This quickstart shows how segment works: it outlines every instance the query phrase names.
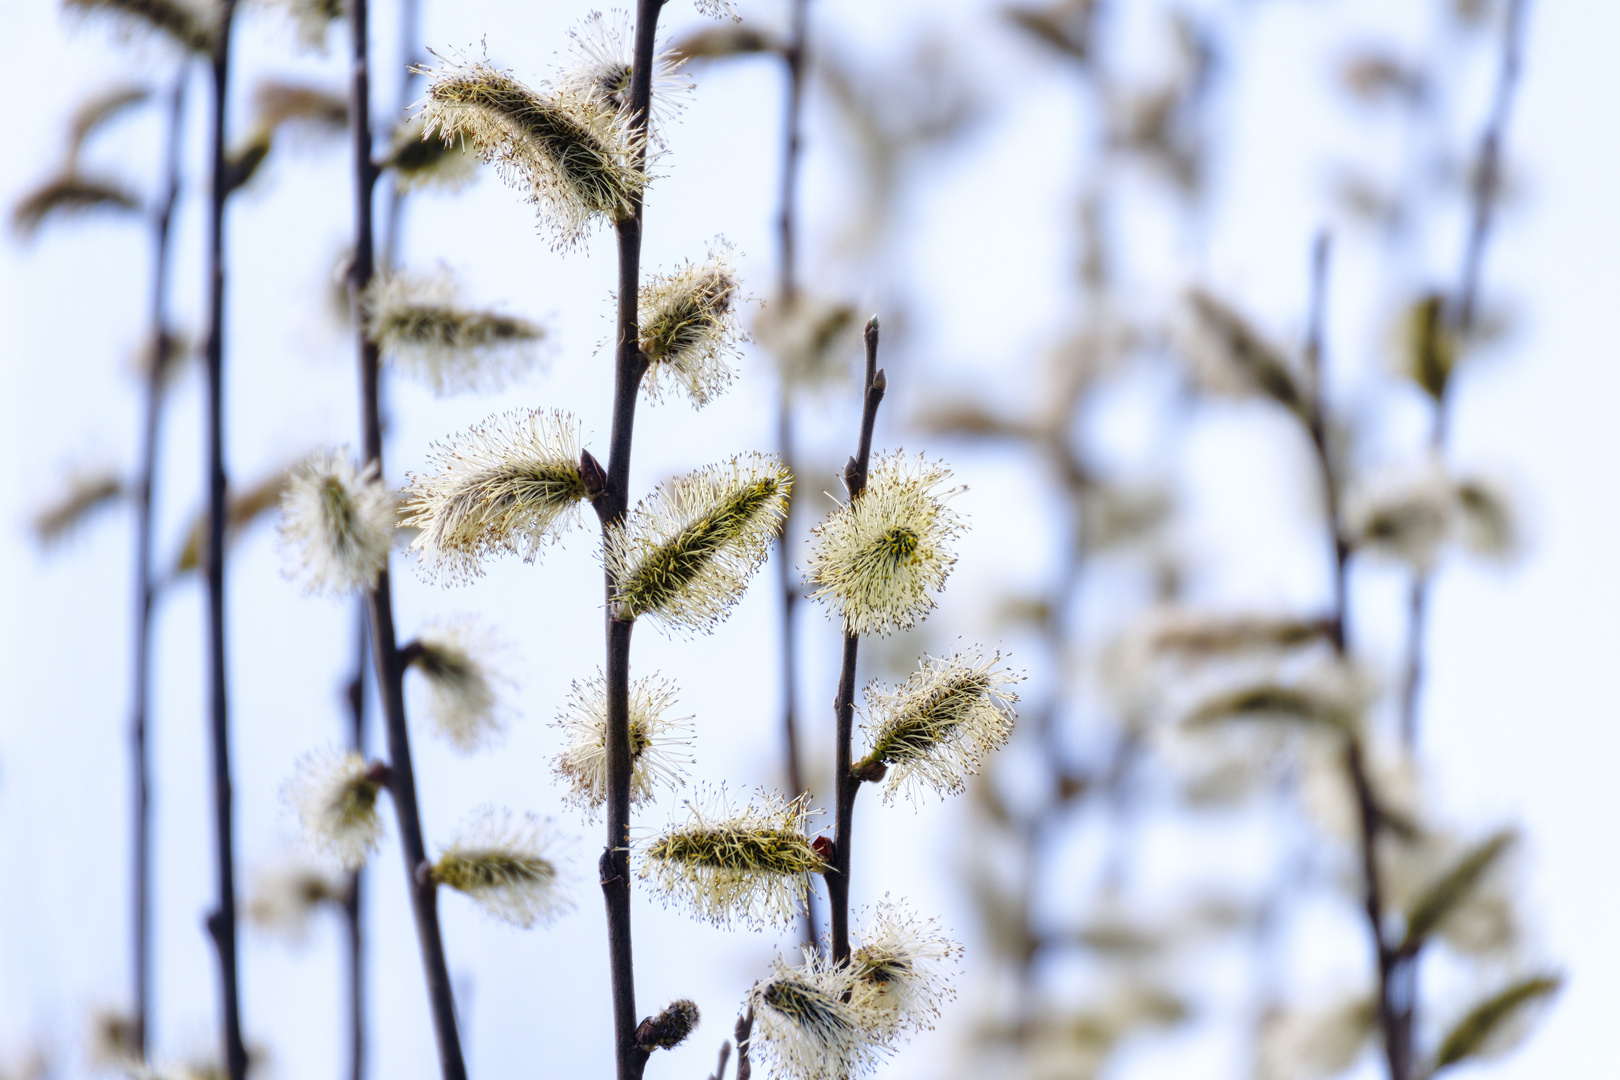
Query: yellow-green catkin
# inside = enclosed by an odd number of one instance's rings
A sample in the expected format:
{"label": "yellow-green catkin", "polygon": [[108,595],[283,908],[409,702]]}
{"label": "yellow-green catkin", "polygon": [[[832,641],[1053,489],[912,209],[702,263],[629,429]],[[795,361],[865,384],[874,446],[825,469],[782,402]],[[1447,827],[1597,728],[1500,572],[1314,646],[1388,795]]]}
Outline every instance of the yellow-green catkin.
{"label": "yellow-green catkin", "polygon": [[343,451],[316,454],[292,471],[281,492],[279,533],[287,577],[299,579],[306,591],[338,595],[371,589],[386,566],[394,535],[396,510],[395,498],[379,480],[375,462],[358,471]]}
{"label": "yellow-green catkin", "polygon": [[753,453],[741,455],[722,465],[712,466],[660,486],[651,496],[633,509],[624,525],[609,533],[606,562],[614,587],[615,616],[626,621],[646,614],[672,628],[707,632],[724,617],[744,592],[749,578],[768,556],[770,546],[783,520],[792,477],[776,456]]}
{"label": "yellow-green catkin", "polygon": [[886,803],[903,790],[914,800],[923,789],[931,789],[942,796],[963,791],[966,777],[977,773],[986,755],[1005,744],[1015,723],[1017,695],[1009,687],[1024,677],[999,668],[1000,654],[985,658],[974,650],[942,658],[924,657],[918,668],[904,684],[889,690],[873,683],[864,693],[865,729],[872,745],[866,760],[887,766]]}
{"label": "yellow-green catkin", "polygon": [[682,902],[697,918],[724,926],[738,925],[790,927],[805,909],[811,887],[811,875],[825,871],[828,865],[816,850],[808,830],[808,795],[791,799],[760,791],[756,801],[739,812],[729,809],[723,791],[703,801],[687,801],[688,819],[652,841],[645,849],[640,876],[666,897]]}
{"label": "yellow-green catkin", "polygon": [[528,813],[516,821],[508,810],[484,808],[476,812],[471,822],[443,852],[432,868],[433,881],[463,893],[496,919],[521,927],[548,922],[572,906],[562,889],[560,868],[552,852],[555,845],[548,822]]}
{"label": "yellow-green catkin", "polygon": [[578,422],[569,414],[557,411],[537,410],[496,415],[448,442],[433,445],[428,458],[433,472],[408,476],[403,524],[421,530],[410,546],[425,576],[459,582],[481,575],[484,559],[506,551],[533,562],[545,545],[556,540],[564,527],[578,522],[577,504],[588,496],[580,469]]}
{"label": "yellow-green catkin", "polygon": [[[690,717],[671,717],[676,693],[675,685],[655,675],[631,681],[628,706],[632,768],[630,788],[631,806],[643,806],[653,799],[659,787],[677,788],[685,783],[684,768],[692,759],[682,750],[690,741]],[[593,816],[606,804],[608,781],[606,746],[606,680],[599,674],[595,679],[573,682],[569,698],[555,725],[563,728],[569,742],[553,760],[554,770],[566,785],[565,799]]]}
{"label": "yellow-green catkin", "polygon": [[434,278],[418,278],[406,275],[377,276],[364,297],[368,334],[394,366],[442,396],[464,392],[495,392],[535,370],[546,333],[542,326],[513,316],[470,308],[460,302],[454,280],[446,273]]}
{"label": "yellow-green catkin", "polygon": [[495,167],[508,185],[522,191],[552,229],[558,247],[569,247],[581,240],[595,221],[617,221],[631,215],[646,185],[646,174],[639,165],[645,144],[624,115],[592,96],[563,89],[538,93],[485,61],[468,61],[420,71],[430,79],[422,112],[425,137],[465,145]]}
{"label": "yellow-green catkin", "polygon": [[358,753],[329,749],[308,754],[299,761],[294,776],[284,788],[284,797],[300,817],[304,840],[309,847],[333,859],[346,870],[358,869],[377,848],[383,834],[383,823],[376,804],[383,785],[373,774],[372,766]]}
{"label": "yellow-green catkin", "polygon": [[853,968],[845,966],[834,967],[808,950],[803,965],[791,968],[779,958],[772,962],[772,975],[754,984],[747,999],[755,1020],[750,1043],[751,1056],[765,1067],[769,1075],[797,1080],[819,1080],[830,1077],[859,1077],[871,1071],[887,1048],[873,1011],[854,995]]}
{"label": "yellow-green catkin", "polygon": [[508,700],[511,683],[496,666],[496,656],[503,651],[500,641],[476,620],[463,616],[431,622],[420,632],[410,664],[422,677],[427,693],[427,713],[437,732],[457,750],[464,754],[496,744],[505,734],[512,708]]}
{"label": "yellow-green catkin", "polygon": [[936,490],[951,477],[945,465],[892,452],[874,463],[864,495],[840,506],[813,532],[811,557],[806,572],[806,582],[815,588],[814,595],[842,619],[846,633],[884,635],[914,625],[932,609],[956,560],[949,543],[965,526],[945,502],[962,489]]}
{"label": "yellow-green catkin", "polygon": [[702,263],[689,263],[672,273],[652,276],[638,296],[639,347],[650,363],[642,385],[650,400],[658,401],[670,387],[682,391],[696,408],[707,404],[730,384],[734,375],[727,359],[737,356],[741,333],[737,310],[741,300],[739,283],[732,265],[733,248],[720,241]]}

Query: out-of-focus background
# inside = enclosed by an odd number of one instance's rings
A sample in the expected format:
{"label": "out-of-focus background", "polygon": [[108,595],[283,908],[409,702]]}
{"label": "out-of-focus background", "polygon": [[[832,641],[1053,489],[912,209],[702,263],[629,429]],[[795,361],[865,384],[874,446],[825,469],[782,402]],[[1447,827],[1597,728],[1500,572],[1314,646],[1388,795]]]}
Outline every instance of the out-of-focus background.
{"label": "out-of-focus background", "polygon": [[[1214,746],[1179,720],[1245,663],[1272,679],[1310,668],[1312,655],[1165,663],[1147,629],[1211,612],[1315,619],[1330,601],[1332,560],[1309,438],[1274,400],[1204,393],[1211,343],[1190,291],[1214,296],[1297,366],[1308,329],[1313,242],[1330,235],[1322,357],[1337,458],[1359,506],[1427,476],[1433,400],[1403,372],[1413,309],[1430,289],[1455,299],[1475,203],[1470,182],[1499,81],[1506,11],[1502,0],[1136,0],[1060,6],[812,0],[799,229],[802,288],[820,300],[882,315],[889,387],[876,442],[948,458],[968,489],[952,504],[972,522],[943,602],[922,629],[868,648],[861,676],[891,680],[959,638],[999,648],[1028,673],[1020,735],[964,797],[857,808],[856,903],[902,896],[964,942],[955,1002],[882,1070],[893,1077],[1384,1076],[1375,1038],[1347,1020],[1372,984],[1371,946],[1357,907],[1353,845],[1336,828],[1334,779],[1312,737],[1249,732]],[[1609,60],[1620,12],[1595,0],[1530,0],[1473,333],[1444,395],[1449,475],[1487,478],[1513,511],[1513,550],[1352,560],[1348,620],[1370,739],[1426,831],[1463,845],[1515,824],[1520,837],[1494,898],[1515,908],[1514,932],[1454,937],[1421,968],[1419,1033],[1430,1050],[1470,1004],[1525,973],[1562,972],[1565,984],[1521,1042],[1455,1073],[1515,1077],[1602,1075],[1620,986],[1616,848],[1620,518],[1610,466],[1620,455],[1613,330],[1620,69]],[[0,1076],[91,1076],[96,1013],[128,1008],[128,715],[134,518],[116,498],[47,544],[35,520],[82,478],[133,470],[150,256],[138,217],[89,212],[53,218],[0,244],[0,458],[0,1054]],[[485,803],[542,813],[569,835],[576,909],[549,928],[514,931],[447,893],[440,904],[472,1074],[605,1076],[611,1067],[605,936],[592,874],[601,830],[564,805],[549,768],[568,685],[600,665],[600,567],[584,531],[533,566],[508,558],[471,586],[441,589],[396,560],[401,635],[436,617],[474,613],[503,637],[520,715],[503,747],[465,757],[420,731],[418,773],[430,850]],[[330,295],[351,222],[345,141],[292,123],[229,210],[228,473],[244,489],[320,447],[359,443],[352,340]],[[546,405],[574,410],[599,451],[609,431],[612,239],[557,255],[520,199],[485,168],[468,188],[411,194],[400,223],[398,263],[455,272],[470,298],[547,325],[549,368],[496,395],[443,397],[389,376],[388,480],[422,467],[430,444],[497,411]],[[281,788],[302,753],[343,739],[355,616],[351,604],[307,598],[282,575],[272,513],[243,530],[228,565],[232,721],[241,891],[300,851]],[[207,1061],[215,1052],[216,969],[202,922],[212,896],[200,588],[182,572],[160,598],[154,630],[154,1061]],[[769,52],[694,60],[692,94],[647,199],[644,265],[667,268],[724,234],[761,312],[775,295],[784,69]],[[0,12],[13,100],[0,196],[11,207],[60,169],[73,109],[108,85],[170,82],[180,54],[161,38],[38,1]],[[780,786],[779,596],[767,571],[717,634],[687,641],[639,631],[633,668],[671,677],[696,725],[694,782]],[[337,915],[317,910],[303,938],[245,925],[242,1017],[266,1078],[340,1076],[346,1048]],[[701,926],[636,890],[636,958],[642,1007],[690,995],[706,1023],[648,1075],[704,1076],[748,986],[797,939]],[[437,1064],[397,849],[386,843],[368,874],[371,1076],[431,1078]],[[640,413],[633,489],[743,450],[775,450],[780,366],[762,332],[731,391],[698,413],[676,400]],[[529,82],[546,78],[589,4],[423,1],[421,44],[487,56]],[[800,488],[789,558],[824,511],[856,424],[853,333],[832,348],[830,376],[791,390]],[[312,49],[283,8],[264,2],[239,15],[233,132],[247,138],[263,78],[343,89],[345,25]],[[159,460],[157,566],[173,566],[201,503],[201,371],[189,363],[169,388]],[[192,341],[201,336],[206,70],[191,65],[170,310]],[[827,804],[836,627],[801,603],[801,703],[810,785]],[[78,166],[149,196],[160,170],[161,108],[145,108],[95,134]],[[1418,740],[1408,758],[1397,735],[1413,574],[1428,577]],[[391,101],[402,74],[396,4],[373,12],[377,100]],[[748,0],[740,27],[784,34],[788,5]],[[720,27],[677,0],[663,15],[673,40]],[[679,810],[668,795],[636,820],[648,835]]]}

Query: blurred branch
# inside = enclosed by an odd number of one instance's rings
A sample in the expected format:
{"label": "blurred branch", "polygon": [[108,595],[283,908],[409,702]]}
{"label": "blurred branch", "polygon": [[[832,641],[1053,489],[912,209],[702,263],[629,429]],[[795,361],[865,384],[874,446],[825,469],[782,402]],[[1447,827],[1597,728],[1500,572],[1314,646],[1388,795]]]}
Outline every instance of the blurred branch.
{"label": "blurred branch", "polygon": [[134,806],[134,933],[135,1041],[142,1060],[147,1059],[151,985],[150,913],[151,877],[149,800],[150,774],[147,747],[147,725],[151,652],[152,613],[158,586],[152,574],[153,496],[165,385],[172,338],[166,310],[168,271],[171,253],[173,214],[179,191],[184,98],[190,63],[181,63],[168,97],[164,183],[150,220],[153,260],[149,321],[153,355],[147,369],[143,410],[141,451],[136,484],[136,567],[137,601],[131,725]]}
{"label": "blurred branch", "polygon": [[237,952],[237,905],[235,896],[233,818],[228,716],[224,566],[228,509],[224,451],[223,372],[225,329],[225,208],[232,188],[232,170],[226,151],[231,35],[237,0],[222,0],[212,41],[211,192],[207,222],[206,280],[208,284],[207,391],[206,449],[209,502],[205,568],[208,618],[207,656],[215,825],[217,889],[216,905],[207,922],[218,953],[222,984],[222,1057],[229,1080],[246,1080],[247,1056],[241,1033]]}
{"label": "blurred branch", "polygon": [[[1521,71],[1526,0],[1509,0],[1503,37],[1500,67],[1492,108],[1481,138],[1472,191],[1473,201],[1471,225],[1466,242],[1458,291],[1448,311],[1454,339],[1459,347],[1466,347],[1475,325],[1484,255],[1494,222],[1500,184],[1502,156],[1508,121]],[[1424,637],[1426,632],[1430,573],[1424,570],[1413,577],[1408,596],[1408,627],[1400,720],[1403,743],[1410,749],[1416,746],[1418,735],[1418,704],[1424,672]],[[1430,445],[1436,454],[1443,454],[1449,429],[1450,395],[1437,396]]]}
{"label": "blurred branch", "polygon": [[[404,869],[419,947],[443,1080],[466,1080],[467,1073],[437,910],[437,881],[429,874],[403,694],[404,663],[397,644],[389,567],[383,565],[369,594],[370,630],[379,696],[386,723],[388,750],[388,785],[398,820]],[[355,231],[349,285],[360,381],[365,464],[384,476],[378,344],[368,336],[362,303],[375,272],[373,209],[377,176],[370,113],[368,0],[347,0],[351,49],[348,118],[350,128]]]}

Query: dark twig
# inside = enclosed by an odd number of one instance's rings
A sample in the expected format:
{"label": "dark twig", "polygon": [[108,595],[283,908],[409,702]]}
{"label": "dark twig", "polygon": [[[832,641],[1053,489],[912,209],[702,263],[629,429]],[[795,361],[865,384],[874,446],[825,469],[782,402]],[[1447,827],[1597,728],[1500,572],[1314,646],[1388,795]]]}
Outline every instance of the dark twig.
{"label": "dark twig", "polygon": [[[363,1080],[365,1067],[363,902],[362,897],[364,870],[363,866],[350,873],[343,906],[348,941],[350,1048],[350,1080]],[[346,690],[350,724],[349,745],[354,752],[364,757],[365,671],[370,650],[367,626],[370,612],[363,603],[357,610],[355,669]]]}
{"label": "dark twig", "polygon": [[153,495],[166,368],[173,341],[167,318],[166,304],[173,212],[179,191],[179,158],[185,83],[189,64],[183,62],[170,92],[163,185],[150,218],[153,247],[153,275],[149,302],[150,354],[143,402],[141,455],[137,482],[136,571],[137,594],[131,728],[134,810],[133,895],[133,970],[134,988],[133,1049],[142,1061],[147,1057],[147,1032],[151,990],[150,945],[151,846],[149,808],[150,769],[147,742],[152,615],[157,588],[152,574]]}
{"label": "dark twig", "polygon": [[[1359,732],[1347,732],[1345,739],[1345,767],[1358,803],[1358,840],[1363,876],[1363,904],[1378,969],[1377,1020],[1383,1038],[1390,1080],[1411,1080],[1413,1005],[1402,999],[1406,962],[1387,943],[1384,932],[1384,899],[1377,859],[1378,840],[1384,821],[1366,771],[1365,756]],[[1328,442],[1323,369],[1329,240],[1325,232],[1318,235],[1313,249],[1311,311],[1305,355],[1311,390],[1309,429],[1324,487],[1325,521],[1332,533],[1334,556],[1334,593],[1329,635],[1337,657],[1342,661],[1348,657],[1347,608],[1347,580],[1350,551],[1339,516],[1341,493]]]}
{"label": "dark twig", "polygon": [[[836,823],[832,868],[826,875],[831,913],[832,960],[838,965],[849,960],[849,901],[853,808],[861,781],[852,774],[852,736],[859,635],[845,631],[840,679],[835,706],[837,737],[835,773]],[[864,336],[866,351],[863,410],[858,450],[845,467],[845,481],[851,503],[861,497],[866,486],[876,412],[887,388],[884,373],[876,367],[879,328],[875,315],[867,324]]]}
{"label": "dark twig", "polygon": [[[629,654],[633,622],[619,619],[613,605],[614,581],[606,572],[606,754],[608,766],[607,833],[600,874],[607,918],[615,1034],[615,1059],[618,1080],[638,1080],[649,1054],[637,1045],[630,902],[629,811],[632,760],[629,735]],[[606,543],[608,530],[617,527],[628,506],[628,482],[637,396],[649,362],[639,348],[638,314],[642,203],[636,195],[630,213],[616,223],[619,265],[615,382],[611,443],[605,486],[593,499]],[[638,0],[629,106],[634,126],[643,134],[648,126],[658,16],[663,0]]]}
{"label": "dark twig", "polygon": [[1325,231],[1318,234],[1313,246],[1309,326],[1304,353],[1310,396],[1308,426],[1321,478],[1325,517],[1331,529],[1334,557],[1334,590],[1331,636],[1336,649],[1341,654],[1345,653],[1347,638],[1347,571],[1350,552],[1340,518],[1340,491],[1327,428],[1323,363],[1327,294],[1327,277],[1331,240]]}
{"label": "dark twig", "polygon": [[209,508],[205,567],[208,604],[208,653],[217,883],[216,907],[207,920],[221,966],[222,1054],[229,1080],[245,1080],[246,1058],[240,1023],[236,945],[237,934],[226,671],[224,570],[227,488],[223,457],[223,357],[225,294],[224,217],[231,186],[226,148],[230,43],[236,0],[221,0],[212,61],[211,197],[209,206],[207,264],[209,329],[207,341],[207,444]]}
{"label": "dark twig", "polygon": [[727,1065],[729,1061],[731,1050],[731,1044],[730,1040],[724,1040],[718,1054],[718,1060],[715,1072],[707,1080],[724,1080]]}
{"label": "dark twig", "polygon": [[[788,78],[778,230],[779,238],[779,304],[784,318],[790,318],[800,298],[796,272],[797,232],[797,191],[801,141],[801,121],[806,51],[808,0],[794,0],[790,36],[782,52]],[[787,551],[792,535],[793,501],[790,497],[777,547],[781,617],[782,725],[787,789],[796,795],[806,790],[797,729],[797,642],[796,609],[801,592]],[[778,443],[783,462],[791,474],[797,472],[793,430],[792,381],[784,367],[778,391]],[[814,894],[808,896],[804,931],[806,944],[814,946],[818,921]]]}
{"label": "dark twig", "polygon": [[[370,624],[378,690],[386,721],[389,759],[388,786],[395,805],[407,878],[444,1080],[465,1080],[466,1070],[457,1027],[453,994],[437,914],[437,887],[428,873],[403,696],[404,665],[399,652],[392,612],[390,574],[384,567],[370,596]],[[378,173],[373,162],[369,102],[367,0],[352,0],[348,3],[352,47],[350,116],[355,186],[355,241],[350,283],[360,365],[365,458],[382,474],[383,445],[379,393],[379,350],[365,333],[361,299],[375,272],[372,198]]]}
{"label": "dark twig", "polygon": [[[1475,325],[1484,255],[1494,224],[1501,179],[1501,162],[1507,126],[1522,66],[1522,42],[1526,0],[1511,0],[1507,11],[1500,70],[1491,111],[1481,138],[1472,189],[1473,204],[1470,230],[1466,242],[1457,294],[1448,309],[1450,328],[1459,347],[1465,347]],[[1410,750],[1416,747],[1419,697],[1424,669],[1424,639],[1431,575],[1426,569],[1415,573],[1408,596],[1408,632],[1400,721],[1402,743]],[[1444,391],[1436,402],[1430,449],[1438,456],[1444,452],[1449,430],[1450,394]]]}
{"label": "dark twig", "polygon": [[749,1010],[735,1022],[734,1036],[738,1050],[735,1080],[751,1080],[750,1040],[754,1017],[754,1011],[751,1005]]}
{"label": "dark twig", "polygon": [[1411,1002],[1399,1003],[1397,988],[1403,984],[1403,969],[1412,959],[1398,956],[1385,939],[1383,895],[1377,857],[1377,842],[1382,823],[1381,813],[1366,772],[1364,755],[1359,737],[1352,734],[1346,741],[1345,762],[1357,803],[1360,850],[1364,880],[1363,905],[1375,948],[1378,973],[1377,1021],[1383,1037],[1390,1080],[1410,1080],[1412,1062],[1411,1043],[1413,1008]]}
{"label": "dark twig", "polygon": [[[366,1052],[363,905],[362,895],[365,870],[363,866],[350,874],[344,905],[348,939],[350,1034],[350,1080],[364,1080]],[[356,637],[355,667],[348,690],[352,726],[350,744],[354,751],[364,756],[365,672],[370,652],[369,631],[369,600],[360,605]],[[417,37],[420,18],[420,0],[404,0],[401,6],[399,60],[404,71],[391,121],[397,124],[409,108],[414,78],[413,69],[417,56]],[[397,180],[390,185],[381,248],[377,260],[385,273],[394,271],[403,225],[403,190]],[[386,429],[379,385],[378,418],[380,431]]]}

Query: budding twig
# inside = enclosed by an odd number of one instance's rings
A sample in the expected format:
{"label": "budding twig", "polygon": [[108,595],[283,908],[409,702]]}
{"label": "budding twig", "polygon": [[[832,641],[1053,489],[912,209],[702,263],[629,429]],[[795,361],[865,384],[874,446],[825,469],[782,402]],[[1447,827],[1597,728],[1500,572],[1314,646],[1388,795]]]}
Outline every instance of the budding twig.
{"label": "budding twig", "polygon": [[[466,1070],[457,1027],[452,990],[437,915],[437,883],[418,869],[428,865],[422,834],[403,697],[404,664],[396,640],[389,571],[385,562],[370,593],[370,628],[380,697],[386,721],[389,758],[388,786],[395,805],[403,854],[444,1080],[466,1080]],[[352,45],[350,117],[355,190],[355,240],[350,282],[352,310],[357,336],[361,384],[363,442],[366,462],[382,475],[382,433],[379,394],[379,349],[366,333],[361,301],[375,271],[372,204],[377,172],[372,156],[368,62],[368,0],[349,0],[350,36]]]}
{"label": "budding twig", "polygon": [[[1411,960],[1400,957],[1385,939],[1383,927],[1385,900],[1377,862],[1378,839],[1384,823],[1366,772],[1366,760],[1360,733],[1352,728],[1345,732],[1345,766],[1358,806],[1358,840],[1363,876],[1363,905],[1376,959],[1378,978],[1376,1013],[1384,1044],[1390,1080],[1411,1080],[1413,1063],[1412,1037],[1414,1005],[1400,988],[1412,973]],[[1322,366],[1329,243],[1324,232],[1314,242],[1312,265],[1311,311],[1305,355],[1311,386],[1308,427],[1323,484],[1326,527],[1330,530],[1334,554],[1334,596],[1330,619],[1330,637],[1336,656],[1342,661],[1348,657],[1347,610],[1347,579],[1351,550],[1340,517],[1342,492],[1329,447]]]}
{"label": "budding twig", "polygon": [[[852,748],[855,684],[859,642],[858,634],[846,630],[839,686],[835,706],[837,733],[835,772],[836,810],[833,867],[826,877],[831,913],[831,943],[834,964],[846,963],[850,955],[849,926],[849,882],[854,801],[862,781],[852,774]],[[851,457],[845,469],[845,481],[851,503],[859,499],[865,489],[876,413],[886,391],[886,377],[876,366],[879,332],[878,318],[874,315],[865,328],[864,337],[866,356],[863,410],[857,454]]]}
{"label": "budding twig", "polygon": [[[628,848],[633,756],[630,740],[629,651],[632,622],[615,618],[616,581],[605,571],[606,615],[606,681],[607,836],[602,862],[602,886],[607,916],[614,1017],[617,1080],[638,1080],[646,1064],[646,1053],[638,1048],[632,952]],[[629,211],[616,220],[619,271],[615,382],[611,441],[605,486],[592,500],[601,522],[605,549],[611,531],[619,528],[628,504],[628,482],[636,403],[648,360],[640,349],[638,328],[642,203],[639,187],[628,196]],[[655,60],[657,20],[663,0],[638,0],[628,113],[637,137],[634,169],[643,171]]]}
{"label": "budding twig", "polygon": [[[1481,137],[1472,193],[1473,201],[1471,226],[1464,253],[1458,291],[1447,313],[1455,339],[1464,347],[1475,323],[1484,254],[1493,225],[1500,184],[1502,147],[1520,72],[1525,0],[1511,0],[1506,16],[1498,81],[1491,112]],[[1416,748],[1419,692],[1422,684],[1424,653],[1423,646],[1431,573],[1425,569],[1414,576],[1408,595],[1408,628],[1400,719],[1401,738],[1408,749]],[[1449,429],[1450,395],[1442,393],[1437,399],[1430,442],[1433,453],[1443,453]]]}

